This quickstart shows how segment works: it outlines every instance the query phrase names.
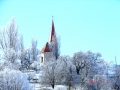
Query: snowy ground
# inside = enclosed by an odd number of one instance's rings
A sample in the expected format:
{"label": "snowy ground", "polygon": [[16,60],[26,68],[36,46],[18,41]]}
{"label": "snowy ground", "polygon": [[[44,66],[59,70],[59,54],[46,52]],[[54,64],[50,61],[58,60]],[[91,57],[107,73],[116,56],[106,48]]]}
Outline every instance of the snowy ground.
{"label": "snowy ground", "polygon": [[[49,87],[45,86],[47,87],[43,86],[45,87],[42,86],[38,83],[33,83],[33,84],[35,88],[35,90],[64,90],[68,90],[68,87],[67,86],[59,85],[55,85],[55,88],[53,89],[52,88],[48,86]],[[71,88],[70,90],[85,90],[83,89],[79,87],[78,87],[75,89]]]}
{"label": "snowy ground", "polygon": [[[53,90],[51,87],[44,87],[42,86],[38,83],[31,83],[34,85],[35,89],[36,90]],[[63,90],[67,90],[67,87],[62,85],[56,85],[54,90]]]}
{"label": "snowy ground", "polygon": [[[39,81],[40,83],[40,78],[39,78],[42,72],[38,71],[37,73],[33,70],[27,70],[25,71],[24,69],[23,73],[28,74],[33,74],[34,76],[32,80],[30,80],[31,84],[35,87],[35,90],[53,90],[50,86],[44,86],[40,85]],[[67,87],[65,86],[60,85],[56,85],[54,90],[63,90],[67,90]]]}
{"label": "snowy ground", "polygon": [[41,74],[41,72],[37,72],[37,73],[33,70],[28,70],[30,71],[25,70],[27,71],[23,71],[23,73],[28,74],[34,74],[34,78],[32,79],[38,79],[36,83],[36,80],[30,80],[31,84],[35,87],[35,90],[68,90],[66,86],[60,85],[56,85],[54,89],[53,89],[49,86],[45,86],[47,87],[40,85],[39,81],[40,83],[39,77]]}

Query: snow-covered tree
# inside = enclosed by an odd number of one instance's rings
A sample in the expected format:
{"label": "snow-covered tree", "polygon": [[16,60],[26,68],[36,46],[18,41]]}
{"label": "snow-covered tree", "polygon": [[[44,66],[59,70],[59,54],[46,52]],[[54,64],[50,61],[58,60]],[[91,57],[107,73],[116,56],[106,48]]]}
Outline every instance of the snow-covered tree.
{"label": "snow-covered tree", "polygon": [[84,89],[88,88],[89,83],[88,83],[90,79],[92,79],[95,74],[97,74],[97,73],[100,68],[97,64],[101,59],[101,54],[99,53],[94,53],[90,51],[85,52],[79,51],[81,52],[74,53],[73,58],[73,63],[76,68],[76,71],[79,76],[80,76],[81,86],[82,87],[86,88]]}
{"label": "snow-covered tree", "polygon": [[85,63],[84,62],[85,56],[83,52],[81,50],[80,52],[74,53],[73,58],[73,64],[75,65],[77,74],[80,74],[80,71],[85,67]]}
{"label": "snow-covered tree", "polygon": [[25,55],[25,53],[26,55],[24,46],[23,41],[23,36],[21,34],[20,41],[20,49],[18,53],[19,58],[21,61],[21,65],[20,69],[23,69],[24,65]]}
{"label": "snow-covered tree", "polygon": [[13,63],[6,61],[8,62],[4,61],[6,62],[0,62],[0,69],[1,67],[0,72],[0,90],[34,90],[34,88],[29,82],[27,79],[28,79],[28,75],[21,72],[22,71],[17,70],[15,65],[13,65]]}
{"label": "snow-covered tree", "polygon": [[40,66],[39,61],[33,61],[32,65],[31,66],[33,69],[34,70],[37,72],[40,68]]}
{"label": "snow-covered tree", "polygon": [[111,79],[111,83],[112,85],[115,90],[119,90],[120,88],[120,65],[118,65],[116,64],[113,68],[113,73],[114,71],[113,76]]}
{"label": "snow-covered tree", "polygon": [[57,60],[60,55],[60,36],[57,36],[56,38],[56,34],[53,38],[52,43],[52,50],[53,54],[56,58]]}
{"label": "snow-covered tree", "polygon": [[23,65],[23,67],[27,69],[27,70],[31,68],[30,67],[32,63],[32,61],[30,59],[30,49],[26,49],[25,51],[25,55]]}
{"label": "snow-covered tree", "polygon": [[58,84],[69,86],[69,88],[70,90],[70,87],[74,87],[74,86],[79,84],[80,80],[79,81],[79,77],[75,71],[75,68],[72,64],[72,59],[71,57],[66,55],[67,56],[61,56],[56,60],[53,58],[50,59],[50,61],[49,59],[47,63],[43,65],[41,71],[42,69],[41,84],[44,85],[51,85],[51,86],[53,89],[55,85],[60,85]]}
{"label": "snow-covered tree", "polygon": [[62,73],[63,75],[61,68],[63,67],[59,67],[59,63],[57,63],[57,62],[54,58],[50,58],[52,59],[48,60],[48,62],[42,66],[42,74],[40,78],[41,80],[41,84],[44,85],[50,85],[54,90],[55,85],[60,84],[61,80]]}
{"label": "snow-covered tree", "polygon": [[34,88],[29,82],[27,79],[27,75],[24,74],[19,71],[7,69],[4,69],[4,71],[0,71],[0,90],[34,90]]}
{"label": "snow-covered tree", "polygon": [[[93,53],[90,51],[89,51],[85,53],[81,51],[79,52],[74,53],[73,58],[73,64],[75,65],[77,74],[81,74],[79,73],[83,71],[81,70],[84,69],[86,67],[89,67],[90,68],[95,65],[98,60],[100,60],[101,54],[99,53]],[[88,69],[89,68],[87,68],[87,69]],[[87,75],[87,72],[86,73]]]}
{"label": "snow-covered tree", "polygon": [[31,42],[30,55],[30,56],[31,61],[37,61],[38,50],[37,47],[37,40],[33,39],[32,38]]}
{"label": "snow-covered tree", "polygon": [[19,49],[20,51],[20,44],[21,46],[20,42],[21,44],[20,39],[18,32],[18,27],[15,22],[14,18],[12,18],[5,27],[0,28],[1,29],[0,32],[1,30],[0,35],[0,48],[3,53],[3,55],[4,59],[13,63],[16,61],[14,60],[17,60],[19,56],[18,53]]}
{"label": "snow-covered tree", "polygon": [[108,90],[109,89],[110,90],[110,85],[108,89],[108,83],[107,76],[105,75],[100,74],[96,74],[95,76],[94,74],[93,81],[94,85],[97,90]]}
{"label": "snow-covered tree", "polygon": [[39,61],[39,51],[37,47],[37,40],[33,39],[31,40],[31,44],[30,48],[25,49],[23,55],[22,56],[24,57],[23,60],[24,58],[23,67],[27,69],[32,69],[37,70],[38,69]]}
{"label": "snow-covered tree", "polygon": [[63,85],[65,85],[69,87],[69,90],[70,90],[70,88],[75,86],[79,84],[80,83],[80,79],[75,70],[75,68],[72,63],[72,58],[70,56],[66,55],[62,56],[61,55],[58,59],[58,63],[60,63],[60,64],[59,68],[60,66],[62,70],[61,73],[62,77],[62,81],[61,79]]}

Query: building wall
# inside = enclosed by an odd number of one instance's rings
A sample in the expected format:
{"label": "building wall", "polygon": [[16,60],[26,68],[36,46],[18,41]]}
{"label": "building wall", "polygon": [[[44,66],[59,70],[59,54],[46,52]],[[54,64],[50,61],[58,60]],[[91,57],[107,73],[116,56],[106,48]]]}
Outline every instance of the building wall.
{"label": "building wall", "polygon": [[45,52],[44,55],[44,63],[45,63],[50,60],[51,54],[51,52]]}
{"label": "building wall", "polygon": [[41,53],[40,56],[40,67],[43,63],[44,65],[48,60],[49,62],[50,58],[55,58],[55,56],[53,56],[52,52],[43,52],[45,53]]}
{"label": "building wall", "polygon": [[40,64],[43,63],[44,63],[44,53],[41,53],[40,56]]}

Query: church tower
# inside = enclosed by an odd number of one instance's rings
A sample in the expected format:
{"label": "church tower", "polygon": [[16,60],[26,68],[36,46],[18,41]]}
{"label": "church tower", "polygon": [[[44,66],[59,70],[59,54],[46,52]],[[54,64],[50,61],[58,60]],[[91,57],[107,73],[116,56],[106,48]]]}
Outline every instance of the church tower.
{"label": "church tower", "polygon": [[49,38],[48,43],[47,41],[45,45],[40,52],[40,65],[41,65],[48,61],[48,59],[49,61],[51,57],[56,59],[55,53],[56,51],[56,47],[55,49],[56,44],[54,44],[58,41],[57,40],[55,31],[54,22],[52,18],[52,25]]}

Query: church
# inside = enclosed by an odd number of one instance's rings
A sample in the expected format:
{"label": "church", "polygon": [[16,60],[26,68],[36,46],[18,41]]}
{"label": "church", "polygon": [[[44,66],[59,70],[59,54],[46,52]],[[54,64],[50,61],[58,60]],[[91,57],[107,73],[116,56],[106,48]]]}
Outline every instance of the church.
{"label": "church", "polygon": [[57,58],[58,54],[58,45],[56,35],[54,24],[53,18],[52,20],[52,25],[49,38],[48,42],[46,42],[46,43],[40,52],[40,65],[44,64],[46,61],[50,60],[50,58],[52,58],[57,59],[58,57]]}

